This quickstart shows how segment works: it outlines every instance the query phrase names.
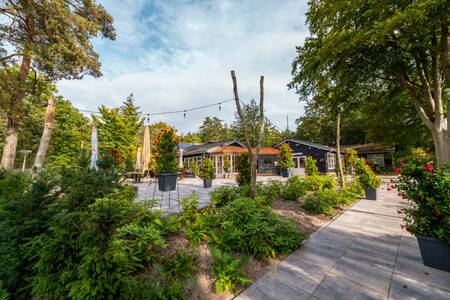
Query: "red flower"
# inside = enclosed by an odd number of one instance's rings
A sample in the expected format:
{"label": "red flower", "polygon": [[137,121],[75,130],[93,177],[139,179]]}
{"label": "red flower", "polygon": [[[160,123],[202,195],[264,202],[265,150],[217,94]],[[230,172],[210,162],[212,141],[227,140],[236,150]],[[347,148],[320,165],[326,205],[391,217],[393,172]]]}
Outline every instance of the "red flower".
{"label": "red flower", "polygon": [[434,165],[430,164],[426,166],[425,169],[425,170],[429,172],[433,172],[433,166]]}

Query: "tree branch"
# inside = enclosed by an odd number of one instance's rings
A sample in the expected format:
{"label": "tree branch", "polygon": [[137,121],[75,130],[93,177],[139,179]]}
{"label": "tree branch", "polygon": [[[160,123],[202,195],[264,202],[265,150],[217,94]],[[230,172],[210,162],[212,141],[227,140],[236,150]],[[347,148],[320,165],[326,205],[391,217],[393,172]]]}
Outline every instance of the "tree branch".
{"label": "tree branch", "polygon": [[263,140],[265,127],[266,121],[264,117],[264,76],[260,76],[260,102],[259,106],[260,114],[259,116],[260,120],[260,126],[257,144],[255,150],[256,156],[258,156],[260,151],[261,145]]}
{"label": "tree branch", "polygon": [[232,69],[231,74],[231,75],[233,83],[233,90],[235,101],[235,102],[240,119],[244,137],[246,145],[248,149],[250,156],[251,154],[251,143],[250,145],[247,129],[245,117],[242,110],[240,103],[239,97],[238,95],[237,82],[234,69],[233,71]]}
{"label": "tree branch", "polygon": [[420,60],[416,55],[415,58],[415,65],[422,85],[421,86],[423,92],[425,97],[428,101],[428,103],[430,106],[431,112],[435,113],[435,105],[433,97],[431,88],[423,65]]}

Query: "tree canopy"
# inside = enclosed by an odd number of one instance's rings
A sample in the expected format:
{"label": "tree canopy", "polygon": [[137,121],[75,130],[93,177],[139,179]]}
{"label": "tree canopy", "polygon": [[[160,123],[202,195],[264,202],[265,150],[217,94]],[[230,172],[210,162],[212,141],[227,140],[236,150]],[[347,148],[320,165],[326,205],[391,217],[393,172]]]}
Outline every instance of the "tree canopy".
{"label": "tree canopy", "polygon": [[216,117],[206,117],[203,122],[203,123],[199,128],[198,134],[202,142],[215,142],[223,140],[226,140],[230,138],[229,129],[225,122]]}
{"label": "tree canopy", "polygon": [[[296,89],[301,99],[311,103],[320,100],[324,94],[336,108],[343,104],[348,108],[374,99],[379,100],[381,94],[385,100],[391,98],[394,102],[398,98],[391,95],[404,95],[415,110],[415,114],[409,114],[409,120],[417,115],[432,134],[439,163],[450,161],[450,139],[447,135],[446,101],[450,101],[448,91],[450,79],[449,46],[450,40],[448,27],[450,16],[450,6],[446,0],[398,1],[367,1],[353,0],[347,1],[316,0],[310,1],[307,17],[310,33],[303,46],[297,48],[298,55],[293,62],[293,79],[289,86]],[[386,101],[376,101],[378,109],[383,107]],[[395,112],[389,112],[400,117],[405,117]]]}

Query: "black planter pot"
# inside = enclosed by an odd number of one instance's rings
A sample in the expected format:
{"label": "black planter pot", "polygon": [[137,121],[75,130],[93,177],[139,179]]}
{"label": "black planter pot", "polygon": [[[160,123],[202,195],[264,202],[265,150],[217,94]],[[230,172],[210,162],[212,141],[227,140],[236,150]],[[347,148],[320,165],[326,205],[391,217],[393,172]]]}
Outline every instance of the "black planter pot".
{"label": "black planter pot", "polygon": [[175,173],[166,173],[162,174],[158,174],[157,176],[158,180],[158,185],[159,191],[167,192],[168,191],[172,191],[176,190],[177,174]]}
{"label": "black planter pot", "polygon": [[212,186],[212,180],[210,179],[203,179],[203,187],[206,188],[211,188]]}
{"label": "black planter pot", "polygon": [[378,198],[378,189],[374,189],[366,188],[365,191],[365,198],[368,200],[377,200]]}
{"label": "black planter pot", "polygon": [[450,272],[450,244],[440,240],[434,238],[428,237],[416,236],[424,265],[430,267]]}
{"label": "black planter pot", "polygon": [[281,176],[285,178],[288,178],[290,173],[290,169],[282,168],[281,169]]}

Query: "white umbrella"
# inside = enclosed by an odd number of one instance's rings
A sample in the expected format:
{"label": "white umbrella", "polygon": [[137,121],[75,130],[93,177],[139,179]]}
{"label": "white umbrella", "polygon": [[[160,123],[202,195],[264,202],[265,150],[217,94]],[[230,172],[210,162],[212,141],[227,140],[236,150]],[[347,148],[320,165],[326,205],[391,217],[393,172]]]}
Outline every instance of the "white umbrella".
{"label": "white umbrella", "polygon": [[136,171],[139,171],[140,170],[142,165],[141,162],[141,148],[139,147],[138,146],[136,154],[136,158],[135,167]]}
{"label": "white umbrella", "polygon": [[94,125],[93,125],[91,133],[91,157],[90,168],[93,169],[97,170],[98,168],[97,164],[98,156],[98,143],[96,126]]}
{"label": "white umbrella", "polygon": [[145,173],[145,172],[149,170],[149,166],[151,153],[150,144],[150,137],[149,126],[146,126],[144,129],[144,134],[142,152],[142,171],[144,175]]}

